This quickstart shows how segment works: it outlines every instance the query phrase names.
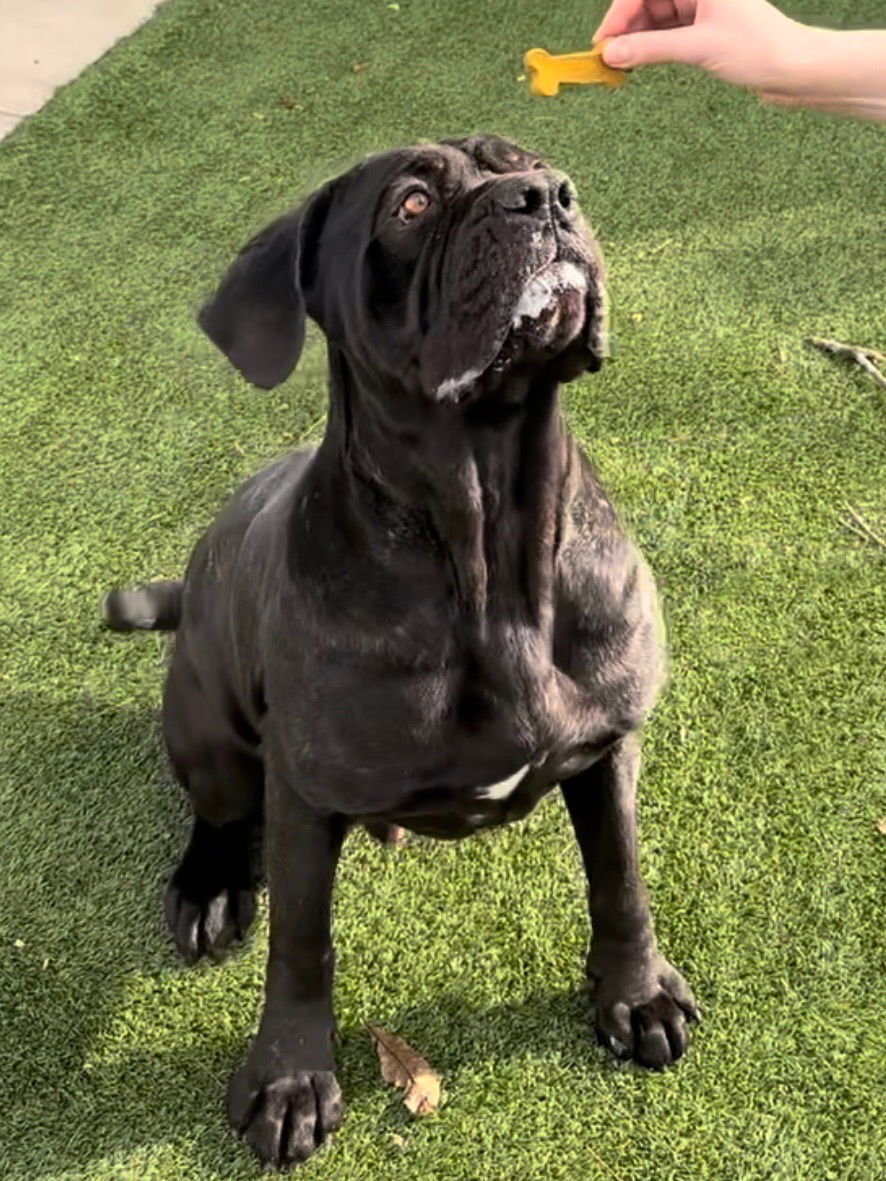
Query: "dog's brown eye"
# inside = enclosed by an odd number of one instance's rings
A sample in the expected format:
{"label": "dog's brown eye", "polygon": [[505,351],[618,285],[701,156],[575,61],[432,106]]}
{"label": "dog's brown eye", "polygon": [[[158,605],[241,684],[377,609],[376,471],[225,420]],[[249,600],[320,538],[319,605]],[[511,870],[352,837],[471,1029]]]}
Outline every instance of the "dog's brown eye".
{"label": "dog's brown eye", "polygon": [[426,211],[430,204],[430,197],[422,190],[413,190],[404,198],[399,207],[398,214],[401,220],[406,222],[414,219]]}

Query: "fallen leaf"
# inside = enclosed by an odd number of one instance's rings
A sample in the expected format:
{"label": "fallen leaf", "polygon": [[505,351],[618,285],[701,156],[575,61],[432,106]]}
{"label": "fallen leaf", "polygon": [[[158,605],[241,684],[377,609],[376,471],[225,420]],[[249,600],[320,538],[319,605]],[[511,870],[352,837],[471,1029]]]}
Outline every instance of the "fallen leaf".
{"label": "fallen leaf", "polygon": [[403,1039],[378,1026],[368,1024],[367,1028],[374,1041],[379,1058],[383,1081],[405,1089],[404,1103],[414,1116],[432,1115],[438,1109],[441,1099],[441,1079],[424,1058],[420,1055]]}
{"label": "fallen leaf", "polygon": [[876,827],[879,833],[886,836],[886,817],[879,819],[876,823]]}
{"label": "fallen leaf", "polygon": [[357,62],[352,67],[352,72],[355,74],[359,74],[364,72],[368,70],[369,66],[369,62]]}

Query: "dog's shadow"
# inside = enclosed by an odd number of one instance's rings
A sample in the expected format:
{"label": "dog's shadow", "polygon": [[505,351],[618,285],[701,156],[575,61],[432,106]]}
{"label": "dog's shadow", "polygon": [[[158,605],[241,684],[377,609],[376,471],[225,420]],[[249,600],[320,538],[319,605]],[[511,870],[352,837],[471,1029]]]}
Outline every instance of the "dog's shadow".
{"label": "dog's shadow", "polygon": [[[3,702],[4,775],[11,788],[2,818],[4,847],[0,889],[0,1105],[4,1130],[0,1147],[0,1175],[20,1179],[79,1169],[141,1144],[171,1138],[207,1114],[202,1105],[212,1086],[195,1098],[184,1091],[174,1053],[152,1052],[117,1059],[111,1046],[133,981],[154,980],[175,969],[162,921],[162,889],[186,830],[186,800],[167,782],[156,709],[98,705],[85,690],[78,699],[53,696],[49,686],[46,693],[7,695]],[[191,1078],[213,1059],[203,1048],[192,1052]]]}
{"label": "dog's shadow", "polygon": [[[260,1005],[262,957],[247,954],[236,967],[186,969],[177,962],[162,920],[162,892],[187,834],[187,805],[166,771],[155,710],[97,707],[85,696],[75,704],[40,698],[6,700],[5,709],[23,738],[14,748],[9,772],[24,785],[9,820],[11,865],[0,906],[8,934],[0,1000],[0,1086],[7,1134],[0,1152],[3,1178],[19,1181],[57,1172],[91,1174],[99,1162],[123,1161],[147,1147],[167,1146],[203,1172],[233,1177],[255,1175],[253,1159],[227,1135],[223,1107],[227,1078],[244,1053]],[[451,993],[432,1006],[393,1015],[391,1030],[409,1035],[451,1085],[470,1063],[535,1054],[590,1060],[595,1054],[588,1000],[577,991],[482,1010]],[[343,1091],[352,1104],[382,1086],[375,1050],[364,1026],[343,1028],[338,1053]],[[211,989],[210,1010],[231,1015],[231,1023],[216,1029],[196,1012],[203,989]],[[180,992],[182,1008],[159,1011],[150,994]],[[400,1103],[391,1098],[390,1121],[396,1125]],[[253,1008],[244,1016],[244,994]]]}

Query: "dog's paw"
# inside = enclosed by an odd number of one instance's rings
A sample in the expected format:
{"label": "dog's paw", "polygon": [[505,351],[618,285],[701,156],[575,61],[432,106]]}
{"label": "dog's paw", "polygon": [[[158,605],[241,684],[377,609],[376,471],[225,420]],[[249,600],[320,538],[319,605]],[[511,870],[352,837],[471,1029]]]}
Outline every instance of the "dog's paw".
{"label": "dog's paw", "polygon": [[280,1168],[307,1160],[340,1125],[344,1112],[342,1096],[335,1074],[332,1070],[280,1072],[270,1069],[265,1071],[253,1064],[251,1055],[245,1065],[233,1075],[228,1089],[227,1108],[229,1121],[237,1134],[246,1141],[266,1166]]}
{"label": "dog's paw", "polygon": [[208,892],[180,880],[177,873],[170,883],[166,893],[165,904],[166,921],[178,952],[188,964],[193,964],[204,954],[217,961],[232,944],[244,938],[254,918],[255,912],[255,897],[252,888],[225,886],[209,897]]}
{"label": "dog's paw", "polygon": [[661,1069],[676,1062],[686,1051],[689,1041],[689,1022],[699,1019],[699,1011],[690,988],[681,975],[659,954],[639,957],[593,956],[588,968],[596,1006],[596,1028],[598,1039],[618,1057],[633,1060],[650,1069]]}

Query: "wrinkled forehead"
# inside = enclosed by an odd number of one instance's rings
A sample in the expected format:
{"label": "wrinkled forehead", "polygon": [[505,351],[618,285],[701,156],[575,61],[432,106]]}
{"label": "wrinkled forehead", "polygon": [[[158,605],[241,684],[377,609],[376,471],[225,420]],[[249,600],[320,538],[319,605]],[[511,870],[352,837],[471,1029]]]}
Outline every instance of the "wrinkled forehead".
{"label": "wrinkled forehead", "polygon": [[370,157],[327,185],[327,223],[321,234],[322,244],[334,246],[338,264],[365,245],[379,210],[393,189],[412,178],[428,182],[443,199],[450,200],[468,192],[497,175],[526,171],[543,165],[539,155],[497,137],[478,136],[460,140],[451,140],[391,150]]}
{"label": "wrinkled forehead", "polygon": [[507,141],[493,137],[473,137],[468,139],[447,141],[398,149],[375,156],[360,166],[355,177],[360,187],[380,191],[404,175],[430,180],[448,189],[470,188],[495,175],[525,171],[541,165],[540,156]]}

